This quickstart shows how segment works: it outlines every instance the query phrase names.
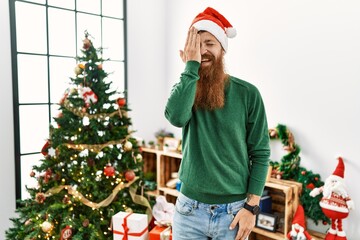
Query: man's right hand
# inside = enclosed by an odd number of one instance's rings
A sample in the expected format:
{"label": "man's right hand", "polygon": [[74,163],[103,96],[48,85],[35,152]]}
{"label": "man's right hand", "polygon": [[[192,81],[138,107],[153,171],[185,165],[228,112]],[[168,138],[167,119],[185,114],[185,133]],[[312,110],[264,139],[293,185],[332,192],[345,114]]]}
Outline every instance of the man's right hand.
{"label": "man's right hand", "polygon": [[200,44],[200,34],[199,36],[198,31],[195,27],[191,27],[188,32],[187,39],[186,41],[184,50],[180,50],[180,56],[183,62],[185,63],[188,61],[196,61],[200,63],[201,63]]}

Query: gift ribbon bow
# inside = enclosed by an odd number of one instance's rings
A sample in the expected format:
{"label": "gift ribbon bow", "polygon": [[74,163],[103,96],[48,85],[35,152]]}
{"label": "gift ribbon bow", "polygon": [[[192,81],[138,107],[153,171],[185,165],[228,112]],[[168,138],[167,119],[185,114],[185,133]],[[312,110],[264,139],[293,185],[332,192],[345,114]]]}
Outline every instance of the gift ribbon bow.
{"label": "gift ribbon bow", "polygon": [[128,215],[124,217],[124,221],[122,225],[124,230],[124,232],[113,230],[114,235],[115,234],[119,234],[124,235],[122,239],[123,240],[128,240],[128,236],[132,236],[139,237],[143,235],[147,230],[147,226],[143,229],[144,230],[138,233],[129,233],[129,229],[127,225],[127,218],[133,213],[129,213]]}

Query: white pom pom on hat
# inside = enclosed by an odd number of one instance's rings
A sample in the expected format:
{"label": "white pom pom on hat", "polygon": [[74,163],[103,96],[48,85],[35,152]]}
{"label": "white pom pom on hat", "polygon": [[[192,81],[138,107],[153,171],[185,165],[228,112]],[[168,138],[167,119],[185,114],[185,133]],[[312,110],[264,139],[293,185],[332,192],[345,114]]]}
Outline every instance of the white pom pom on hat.
{"label": "white pom pom on hat", "polygon": [[195,27],[199,31],[206,31],[212,34],[220,43],[225,51],[226,53],[228,46],[228,38],[234,38],[237,34],[236,30],[224,16],[214,9],[209,7],[202,12],[197,15],[194,19],[191,25]]}

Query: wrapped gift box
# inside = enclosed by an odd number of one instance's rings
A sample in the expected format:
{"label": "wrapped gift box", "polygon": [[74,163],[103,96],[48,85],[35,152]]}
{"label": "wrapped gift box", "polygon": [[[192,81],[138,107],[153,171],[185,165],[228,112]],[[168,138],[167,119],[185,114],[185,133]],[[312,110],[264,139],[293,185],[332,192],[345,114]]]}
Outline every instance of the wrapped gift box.
{"label": "wrapped gift box", "polygon": [[164,227],[156,226],[150,231],[149,236],[149,240],[172,240],[172,236],[171,227]]}
{"label": "wrapped gift box", "polygon": [[148,240],[148,216],[145,214],[131,213],[123,212],[119,212],[112,217],[113,225],[113,240],[122,240],[126,236],[128,240]]}

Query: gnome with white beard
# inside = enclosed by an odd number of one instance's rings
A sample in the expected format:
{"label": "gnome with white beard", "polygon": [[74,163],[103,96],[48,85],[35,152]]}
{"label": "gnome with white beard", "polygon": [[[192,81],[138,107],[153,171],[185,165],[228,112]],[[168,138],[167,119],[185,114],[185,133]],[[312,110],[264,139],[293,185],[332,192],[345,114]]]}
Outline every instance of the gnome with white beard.
{"label": "gnome with white beard", "polygon": [[342,220],[349,216],[349,210],[354,209],[354,203],[349,197],[345,188],[344,181],[344,172],[345,168],[343,160],[341,157],[338,157],[338,163],[337,167],[333,173],[325,181],[325,185],[319,188],[315,188],[310,192],[310,196],[314,197],[323,192],[323,196],[320,202],[320,205],[324,214],[331,219],[331,227],[328,231],[325,240],[346,240],[347,238],[342,226]]}

